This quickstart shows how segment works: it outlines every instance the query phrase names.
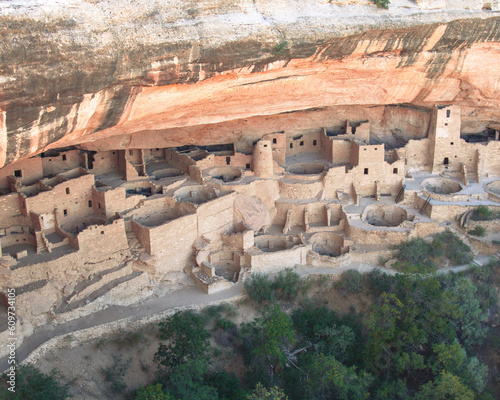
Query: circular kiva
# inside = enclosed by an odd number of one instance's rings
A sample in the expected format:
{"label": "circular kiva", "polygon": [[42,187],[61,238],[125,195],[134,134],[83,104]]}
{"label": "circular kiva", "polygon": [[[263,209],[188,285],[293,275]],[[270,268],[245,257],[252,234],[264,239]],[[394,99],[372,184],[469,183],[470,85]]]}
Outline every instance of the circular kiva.
{"label": "circular kiva", "polygon": [[423,189],[436,194],[451,194],[456,193],[462,190],[460,183],[454,180],[442,178],[427,178],[422,183],[422,187]]}

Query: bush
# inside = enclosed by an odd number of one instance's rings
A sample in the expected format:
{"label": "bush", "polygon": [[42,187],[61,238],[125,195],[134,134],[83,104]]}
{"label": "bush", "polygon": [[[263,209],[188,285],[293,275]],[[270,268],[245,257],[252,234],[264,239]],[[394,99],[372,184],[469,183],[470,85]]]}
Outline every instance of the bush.
{"label": "bush", "polygon": [[486,229],[483,227],[479,225],[478,225],[472,230],[468,231],[468,233],[475,236],[484,237],[486,234]]}
{"label": "bush", "polygon": [[244,285],[247,292],[252,301],[258,304],[265,303],[270,303],[275,301],[275,298],[273,284],[267,275],[258,273],[252,275],[251,279],[245,281]]}
{"label": "bush", "polygon": [[381,294],[390,290],[391,286],[391,282],[390,277],[379,269],[377,267],[365,275],[367,279],[371,292],[376,296],[380,296]]}
{"label": "bush", "polygon": [[274,280],[272,286],[275,291],[275,297],[280,300],[291,301],[295,299],[299,293],[301,284],[299,275],[297,273],[293,272],[291,268],[287,268],[283,271],[280,271]]}
{"label": "bush", "polygon": [[429,258],[432,253],[432,248],[430,244],[420,238],[415,238],[408,241],[403,241],[399,246],[399,251],[398,258],[403,261],[411,265],[428,265],[433,262]]}
{"label": "bush", "polygon": [[122,356],[120,355],[116,356],[112,355],[114,362],[112,366],[106,368],[102,368],[102,372],[104,375],[106,381],[110,383],[111,390],[115,393],[120,393],[126,390],[127,386],[124,380],[124,378],[128,365],[130,364],[131,358],[124,362],[122,360]]}
{"label": "bush", "polygon": [[16,370],[16,384],[14,393],[8,390],[8,376],[4,373],[0,380],[0,399],[27,400],[27,399],[36,400],[63,400],[69,398],[68,391],[70,387],[66,384],[61,384],[57,373],[53,371],[48,375],[43,373],[37,368],[30,364],[18,366]]}
{"label": "bush", "polygon": [[474,209],[472,215],[472,219],[476,221],[486,221],[494,219],[497,217],[496,213],[492,212],[489,208],[488,206],[481,205]]}
{"label": "bush", "polygon": [[159,324],[160,339],[168,341],[160,344],[154,358],[157,361],[164,367],[170,370],[182,364],[192,360],[204,360],[208,357],[210,333],[204,328],[204,321],[202,316],[192,311],[186,311],[177,313]]}
{"label": "bush", "polygon": [[390,0],[374,0],[376,5],[381,8],[388,9],[389,9]]}
{"label": "bush", "polygon": [[432,250],[433,254],[436,254],[438,248],[442,251],[443,255],[453,263],[456,265],[466,264],[473,260],[473,256],[470,247],[464,243],[454,234],[450,231],[446,231],[435,235],[433,241],[432,246]]}
{"label": "bush", "polygon": [[361,273],[353,269],[351,269],[346,271],[341,274],[341,278],[337,285],[341,289],[345,290],[350,293],[358,293],[362,291],[363,287],[363,277]]}

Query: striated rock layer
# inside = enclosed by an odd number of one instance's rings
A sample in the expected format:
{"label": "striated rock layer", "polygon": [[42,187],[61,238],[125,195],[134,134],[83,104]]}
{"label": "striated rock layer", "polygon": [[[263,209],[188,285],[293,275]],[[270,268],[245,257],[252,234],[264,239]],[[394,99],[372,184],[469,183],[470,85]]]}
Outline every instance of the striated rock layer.
{"label": "striated rock layer", "polygon": [[[120,0],[96,2],[76,0],[69,4],[48,6],[36,1],[0,4],[0,30],[3,45],[0,52],[0,167],[48,148],[79,144],[88,149],[167,147],[186,144],[205,144],[230,142],[272,131],[336,125],[343,119],[364,119],[377,114],[374,133],[382,136],[396,129],[398,114],[392,111],[394,105],[405,104],[405,110],[428,108],[435,104],[459,104],[462,108],[463,132],[477,132],[488,126],[498,127],[500,118],[500,15],[497,2],[457,1],[451,4],[422,2],[396,0],[388,12],[366,2],[346,1],[342,4],[325,1],[222,0],[153,2]],[[419,130],[417,120],[413,126],[404,126],[401,135],[420,137],[426,133]],[[424,111],[415,118],[428,118]]]}

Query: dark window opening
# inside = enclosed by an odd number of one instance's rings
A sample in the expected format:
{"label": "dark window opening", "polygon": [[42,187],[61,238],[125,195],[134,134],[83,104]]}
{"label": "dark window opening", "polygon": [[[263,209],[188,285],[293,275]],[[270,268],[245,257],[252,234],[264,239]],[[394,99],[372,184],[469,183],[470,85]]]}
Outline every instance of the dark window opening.
{"label": "dark window opening", "polygon": [[265,145],[262,147],[266,147],[267,149],[267,144],[263,144]]}
{"label": "dark window opening", "polygon": [[246,169],[250,169],[250,164],[246,164]]}
{"label": "dark window opening", "polygon": [[366,148],[362,149],[365,151],[368,149]]}
{"label": "dark window opening", "polygon": [[89,200],[88,202],[88,206],[91,207],[92,207],[92,200]]}
{"label": "dark window opening", "polygon": [[153,154],[153,150],[151,148],[150,150],[150,154]]}
{"label": "dark window opening", "polygon": [[445,126],[448,126],[448,123],[445,123]]}
{"label": "dark window opening", "polygon": [[68,215],[68,210],[66,209],[63,210],[63,215],[66,216]]}
{"label": "dark window opening", "polygon": [[101,231],[101,235],[104,235],[104,231]]}
{"label": "dark window opening", "polygon": [[451,145],[454,145],[454,142],[450,142]]}
{"label": "dark window opening", "polygon": [[230,157],[226,157],[226,165],[230,165],[231,159]]}
{"label": "dark window opening", "polygon": [[14,176],[17,177],[22,177],[22,170],[15,170],[14,172]]}
{"label": "dark window opening", "polygon": [[67,158],[66,155],[63,154],[62,157],[62,161],[66,161]]}
{"label": "dark window opening", "polygon": [[446,113],[447,118],[449,118],[451,115],[451,111],[449,110],[447,110]]}
{"label": "dark window opening", "polygon": [[129,150],[129,156],[133,156],[133,150]]}
{"label": "dark window opening", "polygon": [[316,146],[317,144],[317,140],[313,140],[313,146]]}
{"label": "dark window opening", "polygon": [[364,174],[367,175],[368,175],[369,171],[369,169],[368,168],[364,168]]}
{"label": "dark window opening", "polygon": [[304,146],[304,141],[300,141],[300,146]]}
{"label": "dark window opening", "polygon": [[375,148],[376,151],[378,148]]}
{"label": "dark window opening", "polygon": [[398,168],[394,168],[393,171],[394,174],[398,174]]}
{"label": "dark window opening", "polygon": [[111,153],[114,155],[117,153],[114,151]]}
{"label": "dark window opening", "polygon": [[293,146],[293,143],[290,143],[290,147],[292,150]]}
{"label": "dark window opening", "polygon": [[154,149],[157,151],[159,151],[159,148]]}
{"label": "dark window opening", "polygon": [[275,138],[273,138],[273,144],[276,144],[277,143],[277,139]]}
{"label": "dark window opening", "polygon": [[70,188],[66,188],[65,190],[67,195],[70,194]]}
{"label": "dark window opening", "polygon": [[444,165],[448,165],[449,163],[449,159],[450,158],[446,157],[444,159]]}
{"label": "dark window opening", "polygon": [[101,209],[101,205],[98,201],[98,209]]}

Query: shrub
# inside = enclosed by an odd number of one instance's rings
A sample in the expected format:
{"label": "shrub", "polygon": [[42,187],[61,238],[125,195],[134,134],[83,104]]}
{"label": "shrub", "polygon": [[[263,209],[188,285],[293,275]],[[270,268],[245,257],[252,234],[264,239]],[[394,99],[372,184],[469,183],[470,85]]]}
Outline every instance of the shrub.
{"label": "shrub", "polygon": [[376,5],[381,8],[388,9],[389,9],[390,0],[374,0]]}
{"label": "shrub", "polygon": [[37,368],[30,364],[18,366],[16,370],[16,384],[14,393],[8,390],[8,376],[4,373],[0,380],[0,399],[27,400],[27,399],[40,400],[63,400],[69,398],[68,391],[70,387],[66,384],[61,384],[59,381],[60,377],[57,373],[53,371],[48,375],[43,373]]}
{"label": "shrub", "polygon": [[204,328],[204,321],[202,316],[192,311],[186,311],[177,313],[159,324],[160,339],[168,341],[160,344],[153,359],[168,369],[172,369],[191,360],[206,360],[209,349],[209,345],[210,333]]}
{"label": "shrub", "polygon": [[365,275],[367,280],[371,291],[375,296],[379,296],[384,292],[388,292],[391,287],[391,282],[390,277],[379,269],[377,267]]}
{"label": "shrub", "polygon": [[468,233],[475,236],[484,237],[486,234],[486,229],[483,227],[479,225],[478,225],[472,230],[468,231]]}
{"label": "shrub", "polygon": [[124,362],[122,360],[122,356],[120,355],[116,356],[112,355],[114,362],[112,366],[101,369],[106,381],[110,383],[111,390],[115,393],[120,393],[126,390],[127,386],[124,380],[124,378],[128,365],[130,364],[131,358]]}
{"label": "shrub", "polygon": [[174,400],[174,398],[170,395],[165,394],[162,389],[162,384],[155,384],[157,385],[152,385],[139,389],[136,396],[135,400]]}
{"label": "shrub", "polygon": [[427,264],[432,261],[429,258],[432,249],[430,244],[420,238],[415,238],[408,241],[403,241],[399,246],[399,253],[398,255],[399,259],[412,265]]}
{"label": "shrub", "polygon": [[363,287],[363,278],[361,273],[353,269],[351,269],[346,271],[341,274],[341,278],[338,283],[337,286],[341,289],[345,290],[350,293],[358,293],[362,291]]}
{"label": "shrub", "polygon": [[216,320],[216,326],[226,331],[230,329],[232,329],[236,327],[236,324],[230,320],[225,318],[221,318]]}
{"label": "shrub", "polygon": [[433,241],[432,246],[432,250],[435,255],[437,248],[442,246],[442,251],[445,257],[451,261],[456,265],[466,264],[473,260],[473,256],[471,250],[471,248],[467,245],[454,234],[450,231],[446,231],[435,235]]}
{"label": "shrub", "polygon": [[495,213],[490,210],[488,206],[480,205],[475,209],[474,208],[472,215],[472,219],[476,221],[485,221],[493,219],[496,217]]}
{"label": "shrub", "polygon": [[270,303],[275,301],[275,297],[274,293],[273,284],[267,275],[258,273],[252,275],[251,279],[245,281],[245,288],[249,296],[254,302],[258,304],[265,303]]}
{"label": "shrub", "polygon": [[275,297],[280,300],[289,301],[294,300],[297,296],[299,292],[301,284],[299,275],[297,273],[293,272],[291,268],[287,268],[283,271],[280,271],[274,280],[272,286],[275,291]]}

